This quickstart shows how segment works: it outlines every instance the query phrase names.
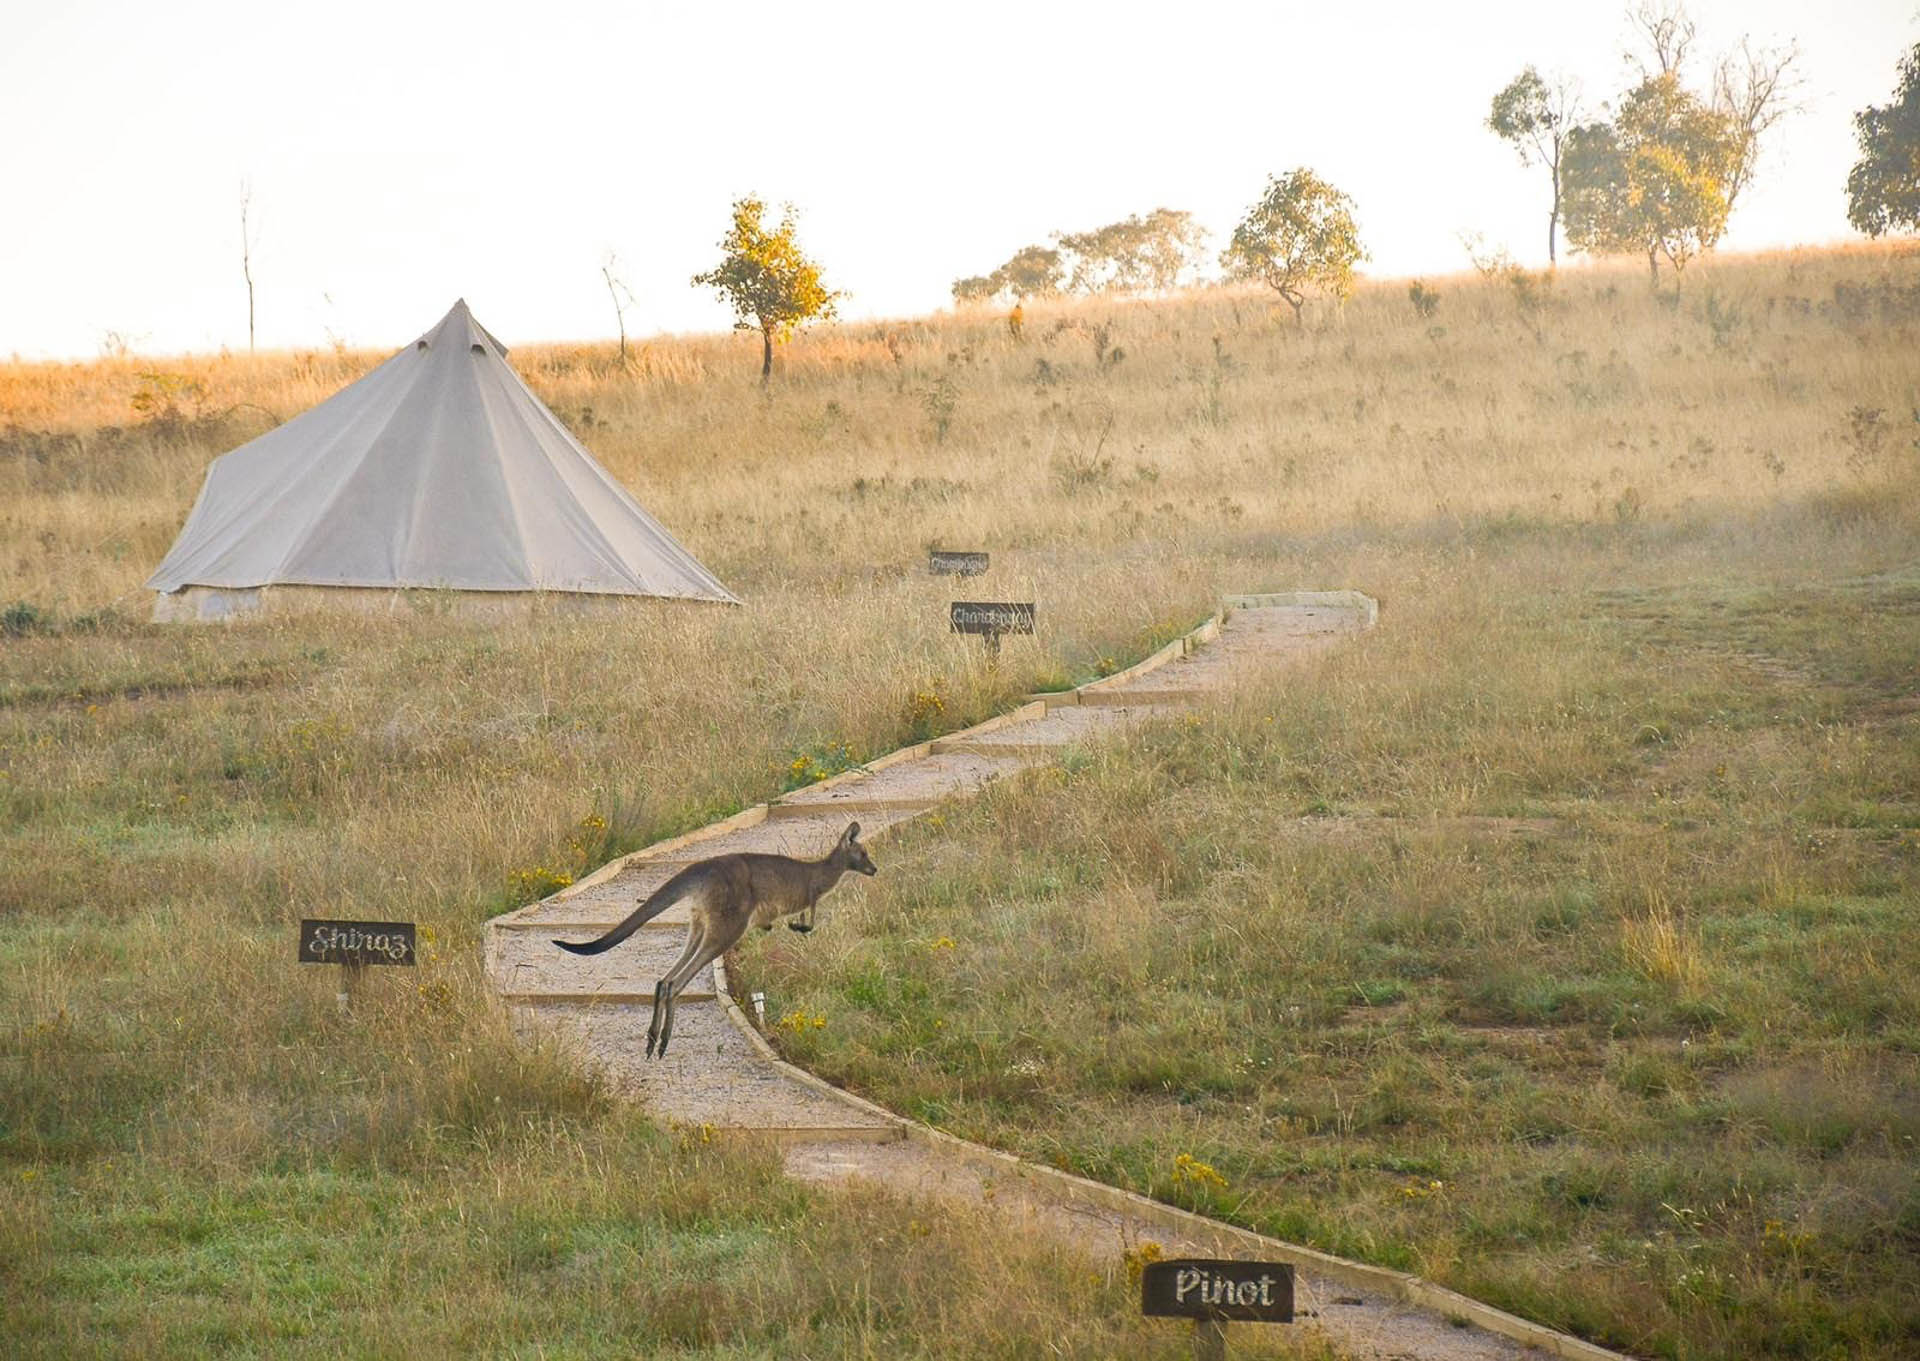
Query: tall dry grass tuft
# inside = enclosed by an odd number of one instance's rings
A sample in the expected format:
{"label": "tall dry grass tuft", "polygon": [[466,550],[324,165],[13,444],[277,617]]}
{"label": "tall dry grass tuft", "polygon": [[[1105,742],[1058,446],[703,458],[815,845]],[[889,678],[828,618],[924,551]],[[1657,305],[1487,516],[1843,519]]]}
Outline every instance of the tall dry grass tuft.
{"label": "tall dry grass tuft", "polygon": [[1686,997],[1701,996],[1708,977],[1698,937],[1660,890],[1650,891],[1644,915],[1623,917],[1620,922],[1621,950],[1628,964],[1648,980],[1673,986]]}

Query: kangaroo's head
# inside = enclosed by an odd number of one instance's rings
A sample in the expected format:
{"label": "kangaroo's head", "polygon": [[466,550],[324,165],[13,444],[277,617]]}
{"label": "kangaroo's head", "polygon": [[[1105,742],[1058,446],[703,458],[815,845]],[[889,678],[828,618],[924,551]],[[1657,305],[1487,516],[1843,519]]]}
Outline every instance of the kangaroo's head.
{"label": "kangaroo's head", "polygon": [[847,868],[868,876],[877,875],[877,870],[866,849],[858,842],[859,825],[857,821],[849,824],[836,849],[843,855]]}

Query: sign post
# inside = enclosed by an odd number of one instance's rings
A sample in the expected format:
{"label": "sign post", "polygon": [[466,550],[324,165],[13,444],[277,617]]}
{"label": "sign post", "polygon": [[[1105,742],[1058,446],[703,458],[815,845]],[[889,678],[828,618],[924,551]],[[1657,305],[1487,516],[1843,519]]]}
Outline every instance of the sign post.
{"label": "sign post", "polygon": [[1200,1259],[1173,1259],[1147,1264],[1142,1275],[1142,1310],[1144,1316],[1186,1318],[1194,1320],[1193,1348],[1196,1361],[1224,1361],[1228,1321],[1284,1323],[1293,1321],[1294,1269],[1292,1264]]}
{"label": "sign post", "polygon": [[349,1011],[368,965],[416,966],[416,927],[414,923],[302,919],[300,926],[298,958],[302,964],[339,964],[343,969],[337,1002],[342,1012]]}
{"label": "sign post", "polygon": [[978,576],[985,573],[989,567],[990,556],[989,552],[929,549],[929,570],[932,575]]}
{"label": "sign post", "polygon": [[1034,602],[990,602],[956,601],[950,605],[950,623],[952,632],[978,634],[985,638],[989,665],[997,664],[1001,634],[1030,634],[1034,633],[1035,607]]}

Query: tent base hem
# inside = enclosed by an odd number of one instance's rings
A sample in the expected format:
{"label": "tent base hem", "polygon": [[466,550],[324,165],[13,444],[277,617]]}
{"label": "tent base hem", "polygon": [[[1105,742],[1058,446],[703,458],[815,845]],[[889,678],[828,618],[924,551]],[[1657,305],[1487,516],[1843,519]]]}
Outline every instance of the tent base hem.
{"label": "tent base hem", "polygon": [[277,585],[247,588],[192,586],[156,595],[152,616],[154,623],[221,622],[236,619],[338,611],[372,617],[420,618],[443,617],[505,621],[556,615],[602,615],[673,600],[696,606],[734,603],[701,598],[609,593],[490,591],[427,588],[349,587],[302,585]]}

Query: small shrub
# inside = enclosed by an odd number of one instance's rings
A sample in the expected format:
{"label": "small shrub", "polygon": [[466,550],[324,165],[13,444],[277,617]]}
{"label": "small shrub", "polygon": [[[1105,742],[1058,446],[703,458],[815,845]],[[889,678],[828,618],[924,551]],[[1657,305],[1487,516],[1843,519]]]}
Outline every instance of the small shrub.
{"label": "small shrub", "polygon": [[1740,338],[1740,334],[1748,325],[1744,310],[1735,302],[1722,302],[1717,293],[1710,291],[1704,297],[1701,316],[1709,328],[1714,348],[1720,351],[1729,351]]}
{"label": "small shrub", "polygon": [[1113,483],[1115,462],[1112,456],[1102,456],[1097,449],[1089,454],[1066,453],[1056,457],[1052,465],[1053,479],[1061,491],[1069,493],[1106,487]]}
{"label": "small shrub", "polygon": [[1111,321],[1104,321],[1097,324],[1085,325],[1081,328],[1092,346],[1096,369],[1105,369],[1116,365],[1125,359],[1126,353],[1124,349],[1112,343],[1113,329]]}
{"label": "small shrub", "polygon": [[1509,268],[1505,276],[1512,298],[1523,322],[1539,340],[1544,340],[1544,333],[1539,324],[1547,304],[1546,292],[1551,283],[1547,275],[1536,276],[1516,265]]}
{"label": "small shrub", "polygon": [[922,403],[927,415],[931,432],[935,443],[943,443],[950,429],[957,405],[956,387],[949,376],[942,375],[922,395]]}
{"label": "small shrub", "polygon": [[941,692],[941,683],[937,680],[915,688],[903,703],[902,720],[909,742],[926,741],[940,731],[946,717],[946,704]]}
{"label": "small shrub", "polygon": [[1862,404],[1852,407],[1847,414],[1842,439],[1849,449],[1846,463],[1848,470],[1858,476],[1867,475],[1882,465],[1887,459],[1889,427],[1885,420],[1887,412],[1883,409]]}
{"label": "small shrub", "polygon": [[9,637],[19,637],[34,633],[51,633],[53,628],[53,621],[50,614],[30,602],[22,600],[12,603],[0,612],[0,634]]}
{"label": "small shrub", "polygon": [[218,422],[219,416],[206,410],[210,392],[205,382],[194,376],[161,372],[142,372],[130,403],[145,425],[164,440],[175,441],[187,438]]}
{"label": "small shrub", "polygon": [[539,865],[509,871],[508,890],[511,899],[522,904],[541,900],[572,884],[575,878],[567,872]]}
{"label": "small shrub", "polygon": [[783,788],[790,791],[820,782],[851,769],[858,764],[850,745],[830,743],[796,754],[785,767]]}

